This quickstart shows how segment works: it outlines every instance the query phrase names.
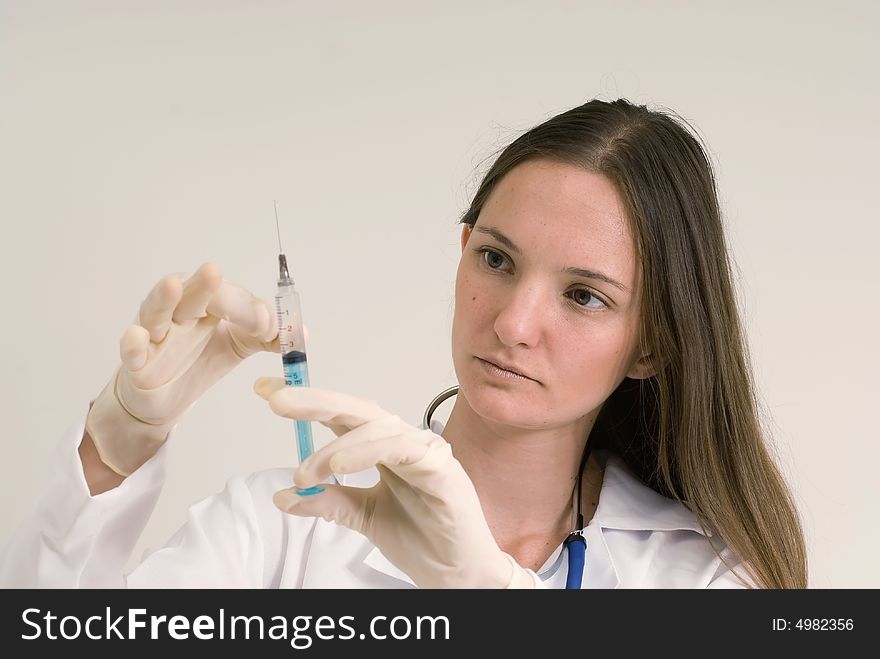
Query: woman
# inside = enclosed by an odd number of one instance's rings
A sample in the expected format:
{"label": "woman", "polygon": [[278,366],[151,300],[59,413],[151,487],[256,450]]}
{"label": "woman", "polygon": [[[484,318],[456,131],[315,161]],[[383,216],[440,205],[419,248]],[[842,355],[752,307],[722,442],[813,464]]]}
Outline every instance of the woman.
{"label": "woman", "polygon": [[53,500],[68,503],[42,507],[8,546],[2,581],[23,585],[229,586],[464,587],[807,587],[804,542],[795,507],[763,441],[734,297],[712,170],[698,140],[674,117],[622,101],[593,101],[552,118],[519,137],[495,160],[464,216],[452,340],[459,392],[447,423],[416,429],[372,403],[329,391],[285,387],[280,379],[261,378],[254,388],[280,416],[323,422],[338,436],[294,472],[298,488],[324,483],[322,493],[305,497],[290,487],[286,469],[231,480],[225,492],[193,506],[187,526],[127,576],[123,565],[158,496],[165,442],[174,424],[197,397],[250,353],[277,348],[276,329],[269,305],[223,280],[217,267],[208,263],[183,284],[175,275],[162,280],[142,304],[138,321],[123,336],[121,366],[62,452]]}

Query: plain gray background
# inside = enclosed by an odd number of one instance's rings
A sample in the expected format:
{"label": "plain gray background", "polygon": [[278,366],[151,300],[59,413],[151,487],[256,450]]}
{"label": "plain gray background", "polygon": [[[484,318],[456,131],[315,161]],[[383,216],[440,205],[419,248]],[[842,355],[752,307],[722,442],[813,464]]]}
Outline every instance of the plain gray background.
{"label": "plain gray background", "polygon": [[[629,100],[675,110],[693,124],[708,145],[718,181],[764,420],[802,513],[808,541],[811,587],[879,587],[877,501],[878,308],[876,180],[878,80],[877,5],[872,2],[571,2],[532,2],[4,2],[0,3],[0,193],[2,306],[0,384],[5,434],[0,483],[0,540],[3,544],[35,498],[53,447],[109,379],[118,360],[118,340],[146,293],[161,276],[214,260],[228,279],[272,299],[277,248],[272,201],[278,199],[285,244],[308,326],[311,384],[369,398],[416,424],[431,397],[454,382],[449,343],[459,239],[457,222],[492,154],[535,123],[592,98]],[[207,393],[178,426],[166,489],[136,552],[161,544],[183,520],[187,505],[222,488],[230,475],[296,463],[293,426],[274,416],[250,388],[257,376],[282,374],[277,355],[255,355]],[[319,446],[330,436],[316,426]]]}

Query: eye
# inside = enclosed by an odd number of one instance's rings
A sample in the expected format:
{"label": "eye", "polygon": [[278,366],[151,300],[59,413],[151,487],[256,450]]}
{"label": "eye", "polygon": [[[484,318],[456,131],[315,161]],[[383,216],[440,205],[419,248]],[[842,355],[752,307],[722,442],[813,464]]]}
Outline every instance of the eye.
{"label": "eye", "polygon": [[481,259],[484,264],[492,270],[499,270],[505,261],[507,261],[507,257],[501,253],[493,249],[486,247],[482,247],[476,251],[481,255]]}
{"label": "eye", "polygon": [[[577,287],[565,293],[566,297],[572,300],[574,306],[578,309],[584,311],[600,311],[609,307],[608,303],[591,289],[582,287]],[[509,262],[508,257],[502,253],[494,249],[487,247],[481,247],[473,250],[479,254],[481,262],[491,271],[500,272],[505,272],[502,268],[505,262]]]}
{"label": "eye", "polygon": [[[599,310],[608,306],[606,302],[595,294],[593,291],[587,288],[575,288],[566,293],[578,308],[590,310]],[[598,305],[589,305],[591,299],[598,303]]]}

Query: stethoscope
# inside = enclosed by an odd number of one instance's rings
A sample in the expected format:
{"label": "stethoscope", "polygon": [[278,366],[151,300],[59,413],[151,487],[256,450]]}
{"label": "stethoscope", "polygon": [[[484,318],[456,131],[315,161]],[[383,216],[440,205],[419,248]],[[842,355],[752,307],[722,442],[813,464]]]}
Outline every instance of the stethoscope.
{"label": "stethoscope", "polygon": [[[564,542],[568,552],[568,572],[565,589],[581,589],[585,562],[586,542],[583,535],[582,492],[582,476],[590,451],[590,443],[587,441],[581,460],[578,472],[576,529],[570,533]],[[430,429],[430,424],[433,413],[444,401],[458,393],[459,389],[457,384],[443,391],[434,398],[427,407],[423,416],[423,428]]]}

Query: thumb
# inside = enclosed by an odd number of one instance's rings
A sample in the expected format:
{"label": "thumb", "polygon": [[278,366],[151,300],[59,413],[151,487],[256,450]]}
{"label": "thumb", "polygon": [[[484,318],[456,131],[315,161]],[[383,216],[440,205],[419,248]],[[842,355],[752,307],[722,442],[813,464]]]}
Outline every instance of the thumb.
{"label": "thumb", "polygon": [[319,517],[349,528],[360,533],[365,533],[365,511],[370,508],[370,502],[377,487],[365,488],[326,484],[322,483],[323,492],[309,495],[300,495],[295,487],[278,491],[273,498],[274,504],[282,511],[293,515]]}

